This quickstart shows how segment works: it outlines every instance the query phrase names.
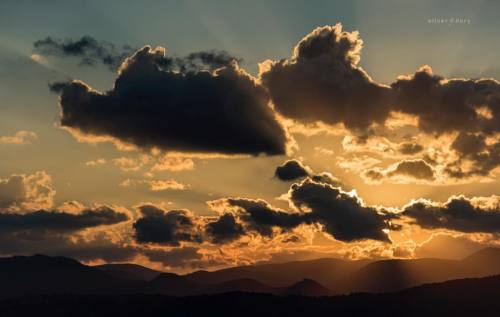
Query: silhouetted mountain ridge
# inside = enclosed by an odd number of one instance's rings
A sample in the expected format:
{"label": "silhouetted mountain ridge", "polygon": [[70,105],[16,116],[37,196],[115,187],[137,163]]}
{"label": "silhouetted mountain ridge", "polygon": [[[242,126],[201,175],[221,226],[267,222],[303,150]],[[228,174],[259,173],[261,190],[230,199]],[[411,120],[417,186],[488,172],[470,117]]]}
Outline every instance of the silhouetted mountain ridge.
{"label": "silhouetted mountain ridge", "polygon": [[106,264],[93,266],[100,269],[115,277],[119,278],[146,281],[150,281],[158,276],[164,272],[151,269],[140,265],[129,263],[117,264]]}
{"label": "silhouetted mountain ridge", "polygon": [[348,316],[352,317],[361,316],[379,317],[386,316],[452,316],[456,317],[469,316],[497,316],[500,309],[500,276],[458,280],[426,285],[391,293],[377,294],[363,293],[330,297],[278,296],[270,294],[262,294],[235,292],[208,296],[204,295],[180,297],[141,294],[135,295],[76,295],[32,296],[0,301],[0,311],[2,316],[71,316],[75,317],[86,316],[212,316],[224,317],[235,316],[245,317],[266,316],[285,317],[306,316],[334,316],[339,317]]}
{"label": "silhouetted mountain ridge", "polygon": [[184,275],[172,273],[164,273],[133,264],[112,264],[94,267],[84,265],[73,259],[40,255],[0,258],[0,298],[36,294],[60,294],[64,293],[83,294],[158,294],[182,296],[204,294],[215,294],[238,291],[282,295],[301,295],[316,296],[365,292],[379,293],[396,291],[428,283],[433,283],[451,280],[500,274],[500,249],[489,248],[477,252],[461,260],[427,259],[402,260],[396,259],[372,261],[350,261],[334,259],[326,259],[237,267],[210,272],[200,271]]}

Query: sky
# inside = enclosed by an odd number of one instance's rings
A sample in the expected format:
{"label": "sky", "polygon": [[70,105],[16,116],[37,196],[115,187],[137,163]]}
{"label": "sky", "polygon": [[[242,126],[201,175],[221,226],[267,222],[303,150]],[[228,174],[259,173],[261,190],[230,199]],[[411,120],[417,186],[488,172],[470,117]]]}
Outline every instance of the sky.
{"label": "sky", "polygon": [[0,6],[0,255],[40,253],[71,256],[87,263],[134,262],[178,272],[246,264],[326,257],[367,258],[463,257],[473,250],[500,243],[499,171],[500,159],[500,74],[497,1],[270,1],[50,1],[1,1]]}

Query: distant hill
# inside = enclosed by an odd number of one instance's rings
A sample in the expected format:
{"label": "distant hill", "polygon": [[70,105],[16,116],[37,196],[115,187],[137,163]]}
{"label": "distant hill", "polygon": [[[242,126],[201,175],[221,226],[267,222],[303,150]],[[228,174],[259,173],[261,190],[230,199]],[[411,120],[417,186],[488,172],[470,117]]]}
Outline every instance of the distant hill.
{"label": "distant hill", "polygon": [[116,294],[125,293],[129,293],[137,289],[143,289],[143,284],[126,280],[118,279],[98,269],[84,265],[75,260],[63,257],[52,257],[41,255],[28,256],[18,256],[7,258],[0,258],[0,297],[15,296],[33,294],[70,293]]}
{"label": "distant hill", "polygon": [[488,248],[479,251],[461,260],[429,259],[417,259],[407,260],[399,259],[375,261],[363,267],[344,279],[341,283],[340,287],[344,293],[357,292],[372,292],[376,293],[396,291],[424,284],[440,282],[451,280],[494,275],[500,274],[500,249],[496,248]]}
{"label": "distant hill", "polygon": [[333,291],[327,288],[315,281],[310,279],[305,279],[284,289],[281,293],[283,295],[291,295],[312,296],[329,296],[333,295]]}
{"label": "distant hill", "polygon": [[127,263],[123,264],[108,264],[93,266],[102,270],[115,277],[124,279],[128,279],[146,281],[150,281],[158,276],[164,272],[154,270],[140,265],[134,264]]}
{"label": "distant hill", "polygon": [[372,262],[368,260],[351,261],[329,258],[322,259],[271,264],[266,264],[228,268],[212,272],[204,271],[199,271],[184,275],[191,280],[200,283],[218,283],[235,279],[250,278],[274,287],[285,287],[299,282],[305,279],[311,279],[329,287],[333,290],[337,288],[336,284],[346,276],[351,274],[366,265]]}
{"label": "distant hill", "polygon": [[499,316],[500,308],[500,276],[493,277],[458,280],[435,284],[431,284],[392,293],[378,294],[358,294],[329,297],[277,296],[269,294],[233,293],[179,297],[156,295],[68,295],[25,297],[0,301],[0,315],[8,317],[37,316],[77,316],[189,316],[247,317],[270,316],[278,317],[319,316],[353,317],[412,316],[440,317],[445,316],[461,317],[466,316]]}

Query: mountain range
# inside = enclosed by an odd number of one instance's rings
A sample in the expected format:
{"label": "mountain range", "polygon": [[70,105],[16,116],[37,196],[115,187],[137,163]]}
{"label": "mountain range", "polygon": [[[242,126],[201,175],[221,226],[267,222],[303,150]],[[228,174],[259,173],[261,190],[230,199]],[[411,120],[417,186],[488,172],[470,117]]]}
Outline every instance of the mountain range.
{"label": "mountain range", "polygon": [[156,294],[182,296],[236,292],[265,293],[281,295],[327,296],[362,292],[379,293],[393,292],[425,284],[468,278],[483,277],[500,274],[500,249],[488,248],[479,251],[461,260],[429,259],[410,259],[370,260],[351,261],[327,258],[314,260],[236,267],[211,272],[199,271],[183,275],[153,270],[136,264],[110,264],[95,266],[88,266],[69,258],[40,255],[28,256],[17,256],[0,259],[0,298],[9,298],[30,295],[53,294],[103,294],[114,295],[137,294]]}

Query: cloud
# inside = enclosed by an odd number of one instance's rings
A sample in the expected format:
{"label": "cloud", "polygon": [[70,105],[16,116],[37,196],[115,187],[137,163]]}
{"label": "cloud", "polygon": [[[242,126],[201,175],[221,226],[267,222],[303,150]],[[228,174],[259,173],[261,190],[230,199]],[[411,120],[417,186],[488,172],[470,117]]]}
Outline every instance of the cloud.
{"label": "cloud", "polygon": [[261,65],[261,80],[269,90],[276,108],[281,114],[304,123],[319,121],[332,125],[339,123],[352,130],[363,130],[367,132],[373,123],[384,124],[392,112],[416,116],[418,127],[422,132],[440,134],[447,132],[480,132],[487,135],[500,131],[500,115],[497,110],[500,104],[497,96],[500,91],[500,84],[492,79],[480,79],[476,80],[456,78],[449,79],[434,75],[431,68],[427,65],[420,68],[413,74],[399,76],[389,87],[374,82],[359,65],[361,57],[362,42],[357,31],[351,32],[344,32],[341,25],[318,27],[303,38],[295,47],[291,58],[278,61],[267,61]]}
{"label": "cloud", "polygon": [[435,180],[435,171],[428,163],[421,159],[416,159],[414,160],[404,160],[390,166],[386,169],[374,168],[366,170],[362,176],[370,182],[374,182],[377,183],[386,180],[402,183],[418,181],[425,181],[427,182]]}
{"label": "cloud", "polygon": [[350,129],[359,130],[367,129],[373,122],[383,123],[389,114],[389,88],[375,83],[359,65],[362,43],[357,32],[343,32],[341,23],[334,26],[326,26],[317,28],[301,40],[295,47],[291,58],[278,61],[267,61],[261,65],[261,71],[260,75],[263,85],[267,87],[277,110],[286,117],[292,118],[304,123],[311,123],[319,121],[332,125],[342,123]]}
{"label": "cloud", "polygon": [[70,86],[71,82],[69,81],[55,81],[57,82],[52,82],[48,83],[48,87],[50,92],[57,94],[61,93],[63,90]]}
{"label": "cloud", "polygon": [[331,185],[335,187],[339,187],[343,185],[342,184],[341,180],[336,177],[334,177],[331,173],[327,172],[324,172],[310,176],[311,180],[317,183],[323,183]]}
{"label": "cloud", "polygon": [[275,177],[283,181],[291,181],[296,179],[305,177],[313,173],[310,167],[303,165],[303,163],[295,159],[291,160],[288,160],[281,165],[276,168],[275,173]]}
{"label": "cloud", "polygon": [[134,49],[127,45],[120,47],[116,46],[110,42],[97,40],[89,36],[84,36],[79,39],[60,39],[49,37],[36,41],[33,45],[33,51],[37,56],[56,57],[62,58],[71,57],[80,59],[79,65],[86,65],[91,66],[99,63],[108,67],[112,70],[116,69],[126,57],[133,53]]}
{"label": "cloud", "polygon": [[416,201],[406,206],[403,210],[402,215],[410,218],[416,224],[427,229],[446,229],[469,233],[481,232],[488,233],[496,233],[500,232],[500,196],[495,196],[480,198],[467,198],[463,196],[452,196],[446,203],[442,204],[434,203],[423,200]]}
{"label": "cloud", "polygon": [[404,142],[399,145],[398,149],[400,152],[401,153],[407,155],[411,155],[416,154],[420,152],[424,149],[422,145],[418,144],[419,143]]}
{"label": "cloud", "polygon": [[146,46],[124,61],[121,66],[113,89],[104,93],[98,92],[79,80],[62,87],[60,98],[62,113],[60,124],[74,134],[112,138],[147,150],[156,148],[166,151],[235,154],[285,154],[289,140],[286,132],[269,106],[269,98],[264,88],[259,85],[233,61],[228,65],[210,72],[205,70],[183,73],[165,63],[165,49],[158,47],[154,49]]}
{"label": "cloud", "polygon": [[[409,134],[421,133],[435,138],[444,135],[458,135],[453,149],[457,155],[445,164],[446,176],[453,178],[466,178],[476,176],[487,176],[500,165],[500,111],[500,83],[493,79],[446,78],[433,74],[431,67],[425,65],[412,74],[399,76],[389,86],[375,82],[360,66],[362,42],[357,32],[346,32],[339,25],[318,27],[307,35],[296,45],[290,58],[277,61],[266,61],[260,65],[260,80],[268,90],[276,110],[282,115],[300,125],[317,125],[322,122],[331,128],[341,125],[365,140],[386,135],[387,131],[402,131],[410,126],[416,129]],[[424,151],[423,145],[412,142],[390,143],[391,148],[383,147],[373,149],[386,156],[399,154],[416,155]],[[481,152],[465,154],[463,146],[474,146]],[[477,142],[474,144],[464,144],[464,142]],[[396,138],[397,133],[390,136]]]}
{"label": "cloud", "polygon": [[265,201],[258,199],[258,200],[243,198],[226,198],[228,199],[223,199],[218,202],[231,207],[237,207],[240,209],[239,218],[247,225],[249,229],[257,232],[262,235],[270,237],[274,234],[274,228],[286,231],[293,229],[308,221],[302,215],[298,213],[287,212],[273,207]]}
{"label": "cloud", "polygon": [[359,240],[369,239],[390,242],[388,237],[384,230],[389,229],[397,229],[390,224],[390,217],[374,207],[365,206],[361,199],[357,195],[352,192],[345,192],[339,187],[335,187],[329,184],[315,182],[310,179],[306,179],[300,183],[292,185],[289,191],[289,197],[290,201],[296,209],[305,212],[306,218],[319,223],[324,226],[324,231],[328,233],[337,240],[349,242]]}
{"label": "cloud", "polygon": [[133,260],[138,253],[136,248],[113,241],[109,236],[102,234],[92,237],[86,237],[73,233],[49,233],[18,232],[14,233],[1,235],[3,243],[0,242],[0,254],[5,255],[24,255],[43,254],[55,256],[64,256],[74,258],[85,262],[89,261],[122,262]]}
{"label": "cloud", "polygon": [[35,210],[39,209],[50,208],[53,206],[53,202],[56,191],[52,188],[52,179],[45,171],[40,171],[33,174],[25,175],[27,174],[12,175],[5,179],[0,179],[0,209],[7,210],[16,211]]}
{"label": "cloud", "polygon": [[182,184],[173,179],[157,179],[153,180],[143,179],[141,180],[127,179],[119,183],[119,187],[129,187],[135,185],[147,185],[151,191],[156,192],[168,190],[187,190],[189,187],[189,185]]}
{"label": "cloud", "polygon": [[462,132],[476,132],[491,133],[499,131],[498,123],[499,117],[494,114],[488,119],[478,113],[479,108],[494,109],[498,107],[498,101],[495,96],[500,90],[500,85],[497,81],[490,79],[473,80],[469,79],[447,79],[433,74],[432,69],[428,66],[423,66],[411,75],[398,77],[397,81],[391,84],[396,100],[395,109],[418,117],[418,126],[421,131],[438,134],[455,131]]}
{"label": "cloud", "polygon": [[2,234],[18,232],[45,232],[66,233],[99,226],[116,224],[128,220],[128,215],[118,212],[107,206],[99,206],[101,207],[84,209],[77,213],[54,210],[53,211],[41,210],[22,214],[9,212],[7,213],[4,212],[0,213],[0,231]]}
{"label": "cloud", "polygon": [[217,244],[222,243],[229,242],[237,239],[244,235],[245,233],[243,226],[239,223],[234,215],[227,213],[222,215],[214,221],[208,222],[205,229],[208,235],[212,237],[212,241]]}
{"label": "cloud", "polygon": [[103,165],[107,163],[107,160],[103,158],[99,158],[95,160],[91,160],[84,163],[86,164],[84,165],[93,167]]}
{"label": "cloud", "polygon": [[287,197],[295,211],[285,211],[273,207],[265,201],[243,198],[226,198],[209,202],[209,206],[213,209],[219,211],[233,212],[245,226],[246,230],[255,231],[264,236],[270,237],[276,234],[275,229],[285,233],[302,225],[320,225],[322,230],[337,240],[347,242],[371,239],[386,242],[391,242],[385,232],[388,229],[399,230],[397,226],[391,224],[390,220],[393,216],[382,210],[364,205],[362,201],[353,193],[345,192],[339,188],[327,183],[320,183],[309,178],[291,186]]}
{"label": "cloud", "polygon": [[151,171],[168,171],[175,172],[187,170],[194,170],[194,162],[192,159],[188,158],[176,157],[172,157],[164,156],[155,163],[151,169]]}
{"label": "cloud", "polygon": [[176,190],[183,190],[187,189],[188,186],[178,182],[172,179],[169,179],[165,180],[152,180],[149,182],[150,186],[150,189],[153,191]]}
{"label": "cloud", "polygon": [[153,205],[142,205],[137,208],[143,216],[135,221],[133,225],[135,232],[135,238],[138,243],[153,243],[174,246],[179,246],[181,242],[201,242],[201,238],[199,235],[199,231],[195,222],[195,218],[191,212],[187,210],[174,210],[166,211]]}
{"label": "cloud", "polygon": [[136,158],[130,157],[124,157],[114,158],[112,161],[115,165],[119,167],[122,171],[128,172],[133,171],[137,171],[150,162],[151,158],[147,155],[141,155]]}
{"label": "cloud", "polygon": [[21,130],[10,136],[0,136],[0,145],[23,145],[32,143],[32,141],[36,140],[38,137],[36,133],[29,131],[23,130]]}

